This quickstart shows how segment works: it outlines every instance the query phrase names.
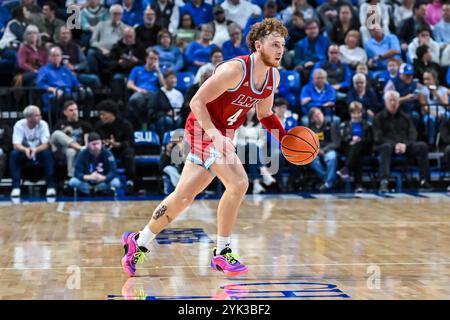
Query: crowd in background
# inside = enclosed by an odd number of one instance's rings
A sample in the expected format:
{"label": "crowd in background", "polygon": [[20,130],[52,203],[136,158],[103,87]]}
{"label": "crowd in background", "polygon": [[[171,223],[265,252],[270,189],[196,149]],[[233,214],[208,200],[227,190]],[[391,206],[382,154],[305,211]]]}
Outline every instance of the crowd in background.
{"label": "crowd in background", "polygon": [[[84,194],[108,193],[123,186],[129,195],[135,192],[136,173],[134,135],[135,131],[153,131],[162,138],[166,132],[183,127],[190,110],[189,101],[222,61],[250,53],[245,40],[251,26],[267,17],[283,20],[290,33],[280,68],[282,77],[273,108],[287,130],[297,125],[309,126],[318,135],[321,149],[319,157],[308,167],[320,181],[315,188],[321,191],[332,191],[340,179],[344,181],[353,176],[355,192],[363,192],[363,166],[366,158],[376,158],[376,173],[380,192],[388,191],[391,163],[404,158],[419,167],[419,188],[431,190],[428,153],[438,150],[444,151],[443,170],[449,172],[450,160],[450,2],[415,0],[291,0],[227,0],[223,1],[185,0],[71,0],[63,1],[7,0],[0,7],[0,74],[14,74],[10,87],[37,88],[43,91],[38,102],[24,110],[22,119],[11,126],[0,120],[0,179],[8,167],[12,181],[12,196],[20,196],[21,169],[29,163],[38,162],[45,170],[48,196],[55,195],[54,161],[66,161],[68,186]],[[257,163],[245,165],[253,182],[253,193],[262,193],[273,183],[281,191],[292,191],[304,168],[291,165],[280,155],[279,146],[269,135],[260,133],[261,127],[253,113],[249,113],[247,122],[236,134],[235,140],[248,152],[254,145],[258,150],[266,148],[279,159],[281,169],[271,173],[262,156]],[[162,147],[160,169],[169,185],[175,186],[181,170],[167,156],[179,143],[172,141]],[[74,20],[66,11],[69,6],[79,7],[79,29],[70,27]],[[96,93],[105,88],[112,99],[99,103]],[[125,181],[118,180],[117,166],[125,169]],[[98,117],[92,117],[92,111],[98,111]]]}

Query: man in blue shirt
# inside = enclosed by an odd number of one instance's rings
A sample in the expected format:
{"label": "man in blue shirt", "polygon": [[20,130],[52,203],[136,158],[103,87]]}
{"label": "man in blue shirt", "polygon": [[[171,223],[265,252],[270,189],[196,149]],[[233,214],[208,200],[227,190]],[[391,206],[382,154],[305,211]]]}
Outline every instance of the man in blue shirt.
{"label": "man in blue shirt", "polygon": [[212,22],[214,18],[213,13],[213,9],[212,5],[204,2],[204,0],[192,0],[180,8],[180,17],[186,12],[190,14],[193,19],[194,25],[197,27],[203,24]]}
{"label": "man in blue shirt", "polygon": [[314,19],[305,21],[305,27],[306,37],[299,41],[295,46],[295,63],[297,68],[300,72],[302,77],[302,82],[306,83],[309,79],[310,72],[316,62],[327,59],[327,49],[329,45],[329,41],[327,37],[320,35],[319,30],[320,25],[318,20]]}
{"label": "man in blue shirt", "polygon": [[380,73],[387,69],[387,65],[390,58],[394,57],[397,59],[401,59],[400,52],[401,54],[400,42],[396,35],[392,34],[384,34],[383,30],[379,24],[376,24],[370,31],[372,37],[365,45],[365,50],[369,59],[368,64],[371,69],[378,72],[374,75],[375,77]]}
{"label": "man in blue shirt", "polygon": [[123,6],[122,22],[129,26],[134,27],[138,26],[143,25],[143,10],[142,3],[138,0],[137,1],[133,0],[124,0],[123,3],[122,8]]}
{"label": "man in blue shirt", "polygon": [[[43,96],[44,104],[44,110],[50,107],[51,111],[55,113],[59,111],[64,102],[70,99],[80,102],[80,100],[84,100],[85,104],[89,109],[92,105],[93,99],[93,92],[88,88],[84,89],[72,71],[62,63],[62,51],[57,45],[49,49],[48,59],[49,63],[43,66],[39,69],[36,82],[38,87],[47,91]],[[89,117],[89,114],[83,115]]]}
{"label": "man in blue shirt", "polygon": [[418,97],[418,81],[413,79],[414,74],[414,70],[412,65],[403,63],[400,67],[400,77],[395,79],[388,82],[385,87],[384,92],[391,91],[396,91],[401,95],[399,100],[402,111],[410,115],[417,128],[420,122],[419,106]]}
{"label": "man in blue shirt", "polygon": [[327,81],[327,72],[320,68],[314,70],[312,83],[309,83],[303,87],[301,94],[301,102],[303,115],[301,122],[303,126],[308,126],[309,121],[308,116],[309,110],[313,107],[317,107],[323,110],[323,112],[326,116],[328,122],[332,120],[339,125],[341,119],[334,114],[334,108],[336,101],[336,91]]}
{"label": "man in blue shirt", "polygon": [[82,150],[76,158],[74,177],[71,178],[69,182],[69,186],[85,195],[89,195],[92,192],[102,195],[113,195],[116,188],[120,188],[120,182],[117,171],[116,161],[111,151],[103,148],[101,138],[99,134],[95,132],[91,132],[88,137],[88,147]]}
{"label": "man in blue shirt", "polygon": [[155,93],[159,88],[160,86],[164,85],[164,79],[159,67],[159,55],[157,51],[153,50],[147,51],[146,64],[142,66],[137,66],[133,68],[128,79],[127,87],[134,91],[129,100],[128,106],[129,110],[128,111],[129,119],[132,123],[135,130],[140,130],[148,118],[148,114],[154,107]]}
{"label": "man in blue shirt", "polygon": [[450,3],[445,3],[447,4],[443,4],[442,9],[443,13],[441,21],[436,25],[435,26],[433,30],[433,34],[436,42],[438,42],[441,47],[444,47],[450,44]]}

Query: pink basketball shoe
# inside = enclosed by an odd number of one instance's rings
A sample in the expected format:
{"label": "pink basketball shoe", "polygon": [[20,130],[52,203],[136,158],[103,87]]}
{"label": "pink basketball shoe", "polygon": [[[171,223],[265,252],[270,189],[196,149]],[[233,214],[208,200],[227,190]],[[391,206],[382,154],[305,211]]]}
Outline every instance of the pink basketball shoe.
{"label": "pink basketball shoe", "polygon": [[215,270],[224,272],[228,276],[235,276],[243,274],[248,271],[248,267],[238,261],[237,258],[238,258],[236,254],[233,254],[231,249],[227,245],[220,253],[219,255],[216,255],[216,247],[213,251],[213,256],[211,262],[211,267]]}

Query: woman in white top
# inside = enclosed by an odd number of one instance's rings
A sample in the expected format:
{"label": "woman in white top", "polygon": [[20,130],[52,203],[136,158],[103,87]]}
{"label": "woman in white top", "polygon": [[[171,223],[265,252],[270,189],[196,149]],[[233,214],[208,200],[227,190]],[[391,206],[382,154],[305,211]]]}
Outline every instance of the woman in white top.
{"label": "woman in white top", "polygon": [[423,85],[419,93],[419,102],[422,108],[422,111],[424,115],[423,120],[428,133],[429,144],[434,144],[437,130],[436,130],[439,122],[438,120],[442,117],[450,117],[450,111],[445,110],[449,107],[449,90],[443,86],[439,86],[438,79],[438,75],[433,71],[429,70],[424,72],[423,77]]}
{"label": "woman in white top", "polygon": [[414,0],[403,0],[401,6],[397,5],[395,5],[394,13],[393,17],[394,21],[395,28],[396,26],[397,31],[399,31],[404,20],[408,19],[409,18],[413,15],[413,12]]}
{"label": "woman in white top", "polygon": [[345,45],[341,45],[339,48],[340,52],[340,58],[341,62],[349,64],[351,68],[356,68],[357,64],[362,63],[366,64],[367,60],[367,54],[365,50],[360,47],[359,48],[360,34],[358,31],[353,30],[349,32],[345,38]]}
{"label": "woman in white top", "polygon": [[428,26],[422,26],[417,32],[417,36],[413,40],[408,46],[408,55],[412,63],[417,57],[416,51],[419,46],[425,44],[429,47],[432,57],[432,61],[439,64],[440,60],[440,48],[438,43],[431,38],[431,32]]}

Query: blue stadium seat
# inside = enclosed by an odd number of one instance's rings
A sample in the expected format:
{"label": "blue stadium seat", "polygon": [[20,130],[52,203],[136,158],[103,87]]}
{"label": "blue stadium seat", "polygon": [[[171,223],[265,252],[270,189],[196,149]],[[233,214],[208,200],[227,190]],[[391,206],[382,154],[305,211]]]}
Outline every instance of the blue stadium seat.
{"label": "blue stadium seat", "polygon": [[300,90],[300,77],[298,72],[294,70],[280,70],[280,87],[287,87],[291,93],[298,93]]}
{"label": "blue stadium seat", "polygon": [[160,157],[159,153],[161,144],[159,137],[156,132],[150,131],[135,131],[134,134],[134,145],[136,153],[135,159],[136,165],[155,164],[159,162]]}
{"label": "blue stadium seat", "polygon": [[194,83],[194,79],[195,75],[191,72],[178,72],[177,75],[177,84],[176,89],[180,91],[184,94]]}
{"label": "blue stadium seat", "polygon": [[[446,81],[448,86],[450,86],[450,68],[449,66],[446,76]],[[450,100],[450,97],[449,98]]]}

